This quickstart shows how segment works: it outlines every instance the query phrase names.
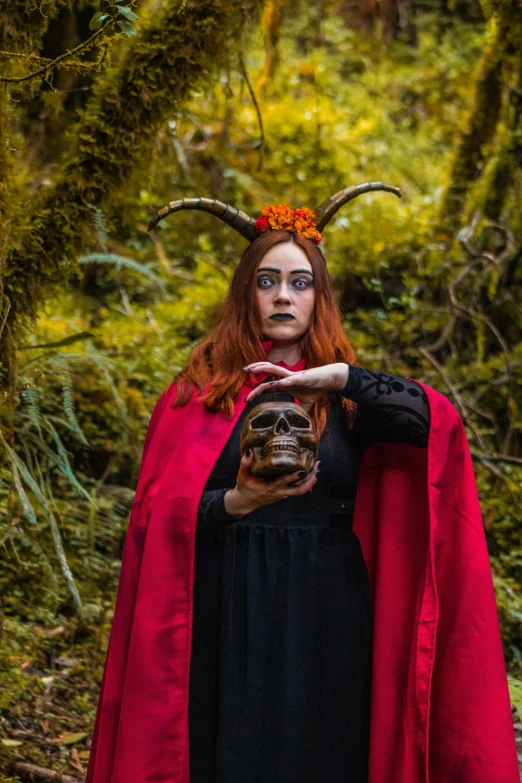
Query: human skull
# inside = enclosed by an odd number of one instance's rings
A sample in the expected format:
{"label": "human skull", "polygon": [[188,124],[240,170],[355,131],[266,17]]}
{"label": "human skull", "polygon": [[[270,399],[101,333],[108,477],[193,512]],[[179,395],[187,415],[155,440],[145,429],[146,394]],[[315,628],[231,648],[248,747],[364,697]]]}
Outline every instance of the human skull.
{"label": "human skull", "polygon": [[267,477],[288,474],[301,469],[310,472],[315,464],[318,450],[317,438],[311,417],[301,406],[292,402],[276,401],[262,403],[255,406],[244,421],[240,439],[240,450],[242,456],[247,449],[252,449],[254,456],[250,471],[255,475]]}

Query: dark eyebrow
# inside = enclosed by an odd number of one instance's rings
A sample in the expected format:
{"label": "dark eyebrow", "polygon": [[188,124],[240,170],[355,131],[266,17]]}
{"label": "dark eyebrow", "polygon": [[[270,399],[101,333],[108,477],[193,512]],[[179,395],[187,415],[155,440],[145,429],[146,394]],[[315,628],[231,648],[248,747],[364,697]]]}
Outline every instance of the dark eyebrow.
{"label": "dark eyebrow", "polygon": [[[266,268],[259,268],[257,273],[262,272],[274,272],[280,274],[282,270],[275,268],[270,268],[264,267]],[[290,273],[291,275],[296,274],[309,274],[313,278],[313,274],[308,270],[303,269],[301,270],[294,270]]]}

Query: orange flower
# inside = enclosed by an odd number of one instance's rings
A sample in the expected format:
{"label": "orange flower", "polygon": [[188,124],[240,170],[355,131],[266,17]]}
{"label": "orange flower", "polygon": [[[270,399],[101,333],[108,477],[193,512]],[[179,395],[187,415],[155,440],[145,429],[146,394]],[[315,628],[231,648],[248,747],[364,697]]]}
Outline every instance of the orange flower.
{"label": "orange flower", "polygon": [[293,212],[289,206],[285,204],[280,204],[278,205],[269,205],[262,210],[262,216],[265,216],[269,220],[270,226],[273,230],[292,230],[293,222]]}
{"label": "orange flower", "polygon": [[263,208],[260,218],[257,219],[256,224],[257,231],[276,230],[284,230],[294,232],[312,240],[318,244],[322,238],[321,234],[315,229],[315,215],[313,211],[306,207],[293,210],[286,204],[280,204],[276,205],[269,205]]}

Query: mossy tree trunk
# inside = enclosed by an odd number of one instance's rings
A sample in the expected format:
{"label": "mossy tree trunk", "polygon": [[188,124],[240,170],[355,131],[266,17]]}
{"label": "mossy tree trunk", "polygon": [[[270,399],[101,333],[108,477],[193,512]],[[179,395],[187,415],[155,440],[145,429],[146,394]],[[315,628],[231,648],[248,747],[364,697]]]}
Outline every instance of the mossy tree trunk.
{"label": "mossy tree trunk", "polygon": [[508,98],[506,105],[505,130],[498,143],[496,158],[484,206],[484,214],[486,218],[495,221],[500,221],[505,202],[518,172],[522,170],[522,52],[521,50],[516,82],[508,87]]}
{"label": "mossy tree trunk", "polygon": [[[475,74],[475,93],[471,108],[463,128],[449,174],[449,181],[441,203],[439,226],[442,234],[451,239],[460,227],[466,214],[466,202],[470,191],[483,174],[485,157],[491,149],[497,149],[498,160],[494,174],[491,178],[486,203],[482,205],[490,217],[499,215],[507,193],[512,182],[511,167],[516,167],[520,146],[517,142],[520,111],[516,94],[510,95],[515,83],[515,94],[520,88],[522,37],[522,7],[517,0],[483,0],[484,11],[489,20],[488,35]],[[504,114],[507,118],[503,124],[500,120]],[[508,103],[516,104],[510,109]]]}
{"label": "mossy tree trunk", "polygon": [[491,30],[478,64],[475,77],[475,92],[472,106],[462,131],[449,174],[449,183],[443,197],[440,212],[441,225],[451,234],[460,227],[460,219],[464,209],[466,197],[470,186],[480,175],[485,145],[492,140],[495,134],[500,114],[502,91],[501,81],[503,58],[506,46],[506,25],[504,21],[495,16],[491,23]]}
{"label": "mossy tree trunk", "polygon": [[17,225],[12,224],[2,263],[2,277],[5,326],[0,336],[0,367],[1,387],[6,391],[12,390],[16,373],[15,348],[35,318],[39,305],[78,269],[74,257],[92,241],[90,204],[100,205],[107,201],[115,190],[122,187],[139,158],[147,154],[163,121],[192,91],[224,65],[249,16],[262,5],[254,0],[189,0],[183,5],[177,0],[169,0],[159,12],[143,21],[136,37],[125,43],[126,49],[118,64],[110,68],[95,84],[92,97],[74,131],[70,151],[52,190],[38,200],[28,194],[26,203],[19,211]]}
{"label": "mossy tree trunk", "polygon": [[[59,0],[40,0],[36,2],[29,0],[0,0],[0,50],[17,53],[38,52],[46,32],[59,10]],[[0,264],[6,250],[12,221],[15,210],[15,199],[13,191],[12,177],[16,162],[11,154],[16,146],[20,153],[20,138],[15,143],[12,136],[14,127],[13,116],[16,106],[6,86],[2,85],[0,89]],[[9,309],[9,302],[2,297],[3,284],[0,279],[0,342],[9,325],[4,319]],[[2,59],[3,64],[8,60]]]}

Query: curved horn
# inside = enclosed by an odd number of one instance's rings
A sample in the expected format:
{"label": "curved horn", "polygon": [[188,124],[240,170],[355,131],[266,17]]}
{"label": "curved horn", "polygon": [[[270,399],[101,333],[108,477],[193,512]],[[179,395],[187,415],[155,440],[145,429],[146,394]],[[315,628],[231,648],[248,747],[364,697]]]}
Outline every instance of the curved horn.
{"label": "curved horn", "polygon": [[148,228],[149,233],[156,226],[159,221],[171,213],[186,209],[194,209],[208,212],[214,215],[240,233],[243,237],[251,242],[258,236],[253,219],[243,212],[217,200],[204,198],[186,198],[168,203],[163,209],[158,211],[157,215],[150,221]]}
{"label": "curved horn", "polygon": [[318,207],[314,211],[316,218],[316,228],[320,233],[342,205],[366,192],[379,190],[392,193],[400,198],[402,194],[398,188],[378,182],[372,182],[349,187],[336,193],[334,196],[326,200]]}

